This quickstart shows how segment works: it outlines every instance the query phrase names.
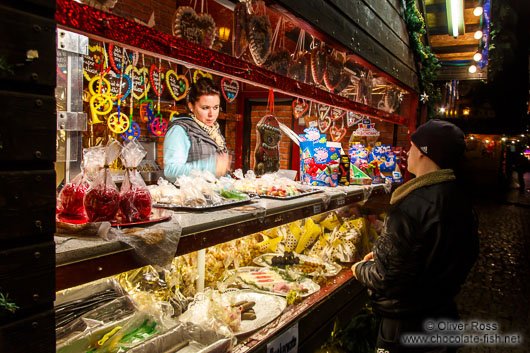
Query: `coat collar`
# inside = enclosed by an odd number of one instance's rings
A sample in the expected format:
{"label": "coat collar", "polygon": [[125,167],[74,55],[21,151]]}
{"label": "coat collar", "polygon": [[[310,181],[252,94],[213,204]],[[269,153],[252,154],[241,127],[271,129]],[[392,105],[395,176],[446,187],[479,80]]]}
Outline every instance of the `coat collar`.
{"label": "coat collar", "polygon": [[449,181],[455,180],[456,178],[452,169],[441,169],[415,178],[402,185],[395,190],[392,195],[391,199],[390,204],[394,204],[403,199],[413,191],[419,188],[436,184],[444,182]]}

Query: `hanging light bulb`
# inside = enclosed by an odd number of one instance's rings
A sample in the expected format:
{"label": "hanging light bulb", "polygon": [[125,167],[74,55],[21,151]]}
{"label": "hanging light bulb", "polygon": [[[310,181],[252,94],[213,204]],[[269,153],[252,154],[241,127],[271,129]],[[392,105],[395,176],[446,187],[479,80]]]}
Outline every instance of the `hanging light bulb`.
{"label": "hanging light bulb", "polygon": [[475,73],[477,71],[477,67],[474,65],[470,65],[468,69],[469,73]]}
{"label": "hanging light bulb", "polygon": [[473,14],[478,17],[479,16],[481,16],[483,12],[483,8],[479,6],[480,7],[476,7],[473,11]]}
{"label": "hanging light bulb", "polygon": [[473,59],[475,62],[479,62],[482,58],[482,54],[479,52],[478,52],[474,54]]}
{"label": "hanging light bulb", "polygon": [[443,107],[442,107],[438,110],[442,113],[445,113],[446,111],[447,110]]}
{"label": "hanging light bulb", "polygon": [[482,31],[478,30],[480,31],[476,31],[474,34],[474,38],[478,40],[482,38],[483,34]]}

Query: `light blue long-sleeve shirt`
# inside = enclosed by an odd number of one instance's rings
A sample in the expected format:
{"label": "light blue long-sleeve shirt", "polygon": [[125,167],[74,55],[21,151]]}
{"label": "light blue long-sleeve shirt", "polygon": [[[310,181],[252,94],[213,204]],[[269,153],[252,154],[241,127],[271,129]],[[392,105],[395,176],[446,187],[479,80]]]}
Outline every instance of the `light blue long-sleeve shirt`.
{"label": "light blue long-sleeve shirt", "polygon": [[190,150],[191,144],[189,137],[184,128],[178,125],[175,125],[166,133],[164,143],[164,173],[166,178],[173,181],[180,175],[188,175],[192,169],[208,170],[215,175],[216,156],[214,155],[209,158],[191,162],[187,162],[189,150]]}

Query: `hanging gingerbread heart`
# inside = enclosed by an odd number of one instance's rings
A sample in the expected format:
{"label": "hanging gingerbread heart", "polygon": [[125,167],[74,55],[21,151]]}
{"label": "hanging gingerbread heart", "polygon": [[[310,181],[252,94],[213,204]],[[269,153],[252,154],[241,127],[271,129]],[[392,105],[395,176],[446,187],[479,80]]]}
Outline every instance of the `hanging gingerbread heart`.
{"label": "hanging gingerbread heart", "polygon": [[306,102],[302,101],[301,103],[298,99],[294,100],[293,99],[292,106],[293,114],[296,119],[297,119],[302,116],[308,111],[309,107],[309,106]]}
{"label": "hanging gingerbread heart", "polygon": [[340,82],[342,73],[344,67],[343,63],[341,59],[338,55],[328,55],[326,62],[326,69],[324,73],[324,82],[326,86],[329,90],[334,90]]}
{"label": "hanging gingerbread heart", "polygon": [[239,89],[239,85],[238,81],[229,79],[224,77],[221,81],[221,88],[224,98],[230,103],[232,103],[236,98],[238,94]]}
{"label": "hanging gingerbread heart", "polygon": [[247,35],[247,6],[245,2],[237,2],[234,8],[233,22],[232,39],[232,52],[234,57],[239,58],[243,55],[248,46]]}
{"label": "hanging gingerbread heart", "polygon": [[322,117],[320,117],[318,121],[318,127],[321,133],[323,134],[327,132],[330,127],[332,122],[330,117],[327,115]]}
{"label": "hanging gingerbread heart", "polygon": [[125,73],[131,78],[132,86],[132,94],[134,99],[139,100],[143,98],[147,93],[150,87],[149,80],[148,78],[149,74],[147,68],[138,69],[136,66],[130,65],[126,68]]}
{"label": "hanging gingerbread heart", "polygon": [[326,70],[326,66],[327,54],[325,48],[316,48],[312,49],[311,56],[311,70],[313,81],[318,84],[320,84],[323,82],[325,70]]}
{"label": "hanging gingerbread heart", "polygon": [[211,48],[215,39],[216,25],[212,16],[206,13],[199,15],[198,16],[194,9],[188,6],[182,6],[175,12],[172,29],[173,35],[204,47]]}
{"label": "hanging gingerbread heart", "polygon": [[363,119],[363,116],[359,114],[352,112],[348,111],[346,116],[347,118],[347,127],[351,127],[357,123],[359,121]]}
{"label": "hanging gingerbread heart", "polygon": [[248,17],[248,26],[249,46],[252,57],[256,65],[260,66],[264,64],[269,56],[271,51],[272,30],[270,22],[267,16],[260,16],[253,14]]}
{"label": "hanging gingerbread heart", "polygon": [[349,73],[345,72],[344,71],[341,75],[340,81],[338,85],[335,87],[334,92],[335,94],[339,94],[351,84],[351,76]]}
{"label": "hanging gingerbread heart", "polygon": [[328,106],[323,104],[319,104],[317,108],[318,114],[320,118],[325,117],[323,116],[328,116],[328,115],[330,111],[330,106]]}
{"label": "hanging gingerbread heart", "polygon": [[301,56],[296,60],[294,60],[290,62],[288,76],[293,79],[301,82],[305,82],[306,80],[307,66],[307,62],[305,56]]}
{"label": "hanging gingerbread heart", "polygon": [[333,121],[335,121],[342,118],[346,115],[346,111],[343,110],[335,107],[334,106],[331,110],[331,117]]}
{"label": "hanging gingerbread heart", "polygon": [[268,59],[265,65],[267,69],[278,74],[282,75],[287,76],[289,69],[290,58],[290,54],[288,50],[284,48],[279,48],[281,49],[276,50],[270,54]]}
{"label": "hanging gingerbread heart", "polygon": [[150,81],[152,85],[153,90],[157,96],[161,96],[164,90],[164,83],[163,85],[164,74],[163,70],[158,68],[158,66],[154,64],[152,64],[150,70]]}
{"label": "hanging gingerbread heart", "polygon": [[107,55],[105,50],[103,46],[98,44],[89,45],[88,49],[89,49],[88,55],[83,55],[83,74],[86,80],[89,81],[94,77],[99,74],[107,68],[108,64]]}
{"label": "hanging gingerbread heart", "polygon": [[174,70],[170,70],[166,72],[166,84],[169,92],[175,101],[178,101],[186,97],[188,91],[189,85],[188,80],[185,75],[178,75]]}
{"label": "hanging gingerbread heart", "polygon": [[[108,81],[110,84],[110,94],[117,100],[125,100],[129,95],[131,91],[132,87],[132,82],[129,76],[125,74],[123,76],[115,73],[111,70],[107,76]],[[121,88],[120,86],[121,83]]]}
{"label": "hanging gingerbread heart", "polygon": [[338,128],[333,124],[330,129],[330,133],[332,141],[336,142],[340,142],[344,137],[345,136],[347,131],[345,127],[344,129],[344,122],[342,119],[342,124],[341,128]]}
{"label": "hanging gingerbread heart", "polygon": [[194,74],[193,75],[193,83],[196,83],[198,79],[203,78],[201,77],[206,77],[210,79],[213,79],[212,75],[210,73],[204,72],[200,70],[195,70]]}
{"label": "hanging gingerbread heart", "polygon": [[[110,65],[113,71],[118,74],[121,72],[122,68],[122,58],[126,60],[127,60],[127,57],[124,57],[123,54],[124,49],[121,47],[117,46],[110,42],[109,47],[109,57]],[[127,65],[126,62],[125,65]]]}

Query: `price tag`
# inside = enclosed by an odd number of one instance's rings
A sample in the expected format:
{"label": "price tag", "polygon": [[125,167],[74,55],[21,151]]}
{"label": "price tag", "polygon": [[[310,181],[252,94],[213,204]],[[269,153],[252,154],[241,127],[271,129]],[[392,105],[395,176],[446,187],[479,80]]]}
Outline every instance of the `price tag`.
{"label": "price tag", "polygon": [[338,199],[337,200],[337,206],[341,206],[345,205],[345,198],[343,197]]}
{"label": "price tag", "polygon": [[267,353],[296,353],[298,346],[298,323],[297,323],[285,332],[278,337],[273,341],[267,344]]}
{"label": "price tag", "polygon": [[313,212],[314,214],[318,214],[322,212],[322,205],[320,204],[316,205],[314,205],[313,208],[314,208]]}

